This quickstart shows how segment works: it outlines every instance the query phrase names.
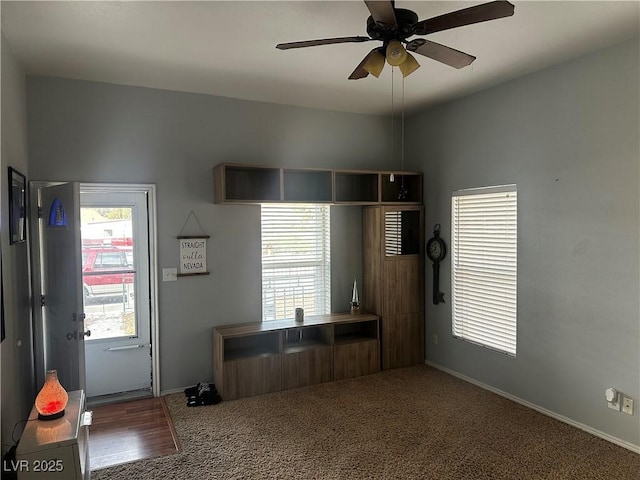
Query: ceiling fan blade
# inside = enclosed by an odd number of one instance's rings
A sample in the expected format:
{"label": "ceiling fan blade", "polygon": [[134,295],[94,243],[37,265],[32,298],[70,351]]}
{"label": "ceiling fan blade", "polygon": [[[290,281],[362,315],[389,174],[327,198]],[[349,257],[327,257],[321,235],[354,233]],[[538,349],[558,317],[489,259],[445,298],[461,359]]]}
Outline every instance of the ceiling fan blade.
{"label": "ceiling fan blade", "polygon": [[276,44],[277,49],[283,50],[316,46],[345,43],[356,43],[374,40],[370,38],[362,36],[353,36],[349,37],[342,37],[295,42]]}
{"label": "ceiling fan blade", "polygon": [[391,27],[397,27],[397,21],[394,9],[394,2],[387,0],[364,0],[366,5],[369,10],[374,21],[378,24]]}
{"label": "ceiling fan blade", "polygon": [[351,74],[348,78],[350,80],[360,79],[366,77],[370,74],[359,65]]}
{"label": "ceiling fan blade", "polygon": [[347,78],[351,80],[364,78],[368,76],[369,72],[363,68],[366,63],[371,56],[378,50],[378,48],[374,48],[366,55],[360,63],[351,74],[351,75]]}
{"label": "ceiling fan blade", "polygon": [[510,16],[514,14],[514,5],[507,1],[501,0],[494,1],[445,14],[415,23],[412,28],[413,33],[419,35],[423,35],[453,28]]}
{"label": "ceiling fan blade", "polygon": [[423,39],[417,39],[407,43],[407,50],[423,55],[455,68],[459,69],[472,63],[476,58],[476,57],[443,45]]}

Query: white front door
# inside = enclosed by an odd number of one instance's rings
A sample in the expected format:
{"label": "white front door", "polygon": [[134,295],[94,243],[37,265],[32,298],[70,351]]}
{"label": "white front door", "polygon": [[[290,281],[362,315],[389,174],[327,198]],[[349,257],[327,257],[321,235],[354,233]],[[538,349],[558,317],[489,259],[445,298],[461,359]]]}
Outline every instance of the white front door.
{"label": "white front door", "polygon": [[43,323],[44,356],[41,360],[46,370],[54,369],[58,371],[58,377],[63,387],[69,391],[85,388],[85,365],[84,360],[86,333],[83,324],[83,309],[80,275],[80,240],[79,187],[77,183],[66,183],[39,189],[39,203],[42,213],[38,226],[40,237],[42,270],[41,279],[41,296]]}
{"label": "white front door", "polygon": [[148,195],[146,191],[133,189],[126,191],[125,185],[116,187],[80,185],[82,256],[82,280],[86,329],[91,331],[91,336],[86,339],[85,347],[87,396],[91,398],[106,395],[131,393],[143,395],[152,393],[152,366],[150,264],[150,243],[148,209]]}

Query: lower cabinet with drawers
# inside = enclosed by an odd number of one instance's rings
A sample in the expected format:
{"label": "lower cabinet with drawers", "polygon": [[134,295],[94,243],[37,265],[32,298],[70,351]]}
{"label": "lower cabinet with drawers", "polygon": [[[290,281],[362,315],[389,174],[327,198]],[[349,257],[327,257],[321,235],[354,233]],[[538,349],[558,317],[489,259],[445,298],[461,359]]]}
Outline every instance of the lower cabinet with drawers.
{"label": "lower cabinet with drawers", "polygon": [[304,322],[298,324],[292,319],[267,322],[230,325],[215,327],[213,331],[214,351],[213,359],[214,381],[223,399],[229,400],[336,380],[371,374],[380,371],[379,317],[375,315],[364,313],[359,314],[342,313],[305,317]]}
{"label": "lower cabinet with drawers", "polygon": [[85,399],[84,390],[70,391],[64,417],[49,421],[38,420],[38,412],[34,406],[32,410],[16,451],[16,460],[15,464],[18,480],[40,479],[47,480],[88,480],[90,476],[88,444],[88,429],[91,423],[92,413],[85,411]]}

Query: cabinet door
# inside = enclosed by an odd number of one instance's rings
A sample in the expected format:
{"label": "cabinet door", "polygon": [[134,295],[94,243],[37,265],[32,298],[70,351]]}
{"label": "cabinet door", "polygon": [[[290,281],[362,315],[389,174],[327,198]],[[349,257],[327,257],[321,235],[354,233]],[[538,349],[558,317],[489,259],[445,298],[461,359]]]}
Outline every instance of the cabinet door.
{"label": "cabinet door", "polygon": [[420,364],[423,364],[425,360],[424,351],[424,313],[397,314],[384,316],[381,321],[382,339],[382,347],[383,369],[397,368]]}
{"label": "cabinet door", "polygon": [[294,388],[326,382],[333,380],[333,350],[331,346],[321,346],[297,352],[283,354],[283,375],[282,384],[283,389]]}
{"label": "cabinet door", "polygon": [[363,250],[362,272],[363,276],[363,285],[361,295],[362,307],[365,311],[380,315],[382,314],[383,299],[382,296],[382,275],[383,257],[381,254],[383,239],[381,233],[383,227],[382,220],[382,207],[367,207],[363,209],[363,230],[362,234]]}
{"label": "cabinet door", "polygon": [[342,344],[334,346],[334,380],[338,380],[376,373],[380,370],[379,349],[379,344],[377,339],[368,340]]}
{"label": "cabinet door", "polygon": [[281,390],[281,377],[282,367],[280,354],[267,354],[259,356],[243,358],[241,359],[230,361],[224,363],[224,375],[222,393],[223,400],[228,400],[245,397],[274,392]]}
{"label": "cabinet door", "polygon": [[73,445],[66,445],[61,447],[44,449],[37,452],[33,452],[25,455],[18,455],[17,460],[25,463],[19,464],[18,475],[18,480],[82,480],[79,466],[74,458]]}
{"label": "cabinet door", "polygon": [[383,316],[389,315],[422,312],[424,308],[424,287],[423,262],[421,257],[414,256],[412,257],[402,257],[392,260],[385,261],[384,267],[383,290]]}

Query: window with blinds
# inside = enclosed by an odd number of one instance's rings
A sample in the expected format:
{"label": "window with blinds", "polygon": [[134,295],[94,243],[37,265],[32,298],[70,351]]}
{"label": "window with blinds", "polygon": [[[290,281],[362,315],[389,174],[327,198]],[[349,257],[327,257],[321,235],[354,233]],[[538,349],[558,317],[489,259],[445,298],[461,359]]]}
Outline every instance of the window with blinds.
{"label": "window with blinds", "polygon": [[401,211],[387,211],[385,214],[385,256],[394,256],[402,254],[402,222]]}
{"label": "window with blinds", "polygon": [[323,314],[330,313],[330,209],[329,205],[305,204],[262,204],[261,211],[262,254],[262,320],[267,321],[294,317],[295,308],[300,307],[304,308],[305,315]]}
{"label": "window with blinds", "polygon": [[515,185],[454,191],[452,198],[452,232],[451,237],[453,336],[515,356],[516,351],[517,303],[517,190]]}

